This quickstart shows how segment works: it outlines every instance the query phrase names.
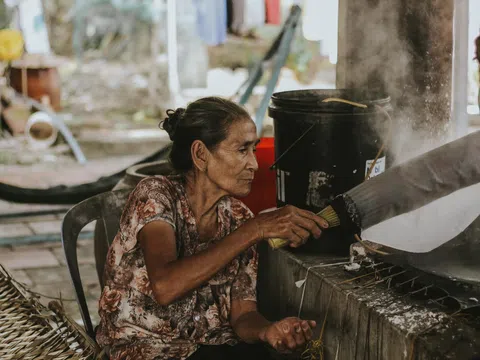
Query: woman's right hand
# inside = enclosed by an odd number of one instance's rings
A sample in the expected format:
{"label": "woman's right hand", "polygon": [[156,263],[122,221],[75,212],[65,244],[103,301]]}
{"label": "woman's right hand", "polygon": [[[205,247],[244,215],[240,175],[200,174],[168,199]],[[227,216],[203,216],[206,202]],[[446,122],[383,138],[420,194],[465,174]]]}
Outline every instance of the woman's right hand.
{"label": "woman's right hand", "polygon": [[318,239],[321,235],[323,230],[328,228],[328,222],[324,219],[309,211],[305,210],[289,205],[279,209],[260,214],[250,221],[256,226],[258,239],[281,238],[289,241],[291,247],[298,247],[304,244],[310,236]]}
{"label": "woman's right hand", "polygon": [[316,322],[311,320],[304,320],[294,317],[289,317],[271,324],[262,330],[259,335],[260,340],[267,343],[279,352],[283,353],[296,350],[301,348],[313,338],[312,329],[316,327]]}

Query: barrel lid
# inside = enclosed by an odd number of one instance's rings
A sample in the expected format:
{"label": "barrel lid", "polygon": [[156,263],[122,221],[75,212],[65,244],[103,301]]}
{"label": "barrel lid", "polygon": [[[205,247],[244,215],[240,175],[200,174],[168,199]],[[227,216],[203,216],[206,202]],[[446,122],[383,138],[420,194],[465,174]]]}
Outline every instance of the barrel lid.
{"label": "barrel lid", "polygon": [[[312,111],[324,113],[362,113],[376,111],[375,105],[382,106],[387,106],[390,102],[390,97],[377,91],[361,89],[307,89],[303,90],[298,90],[278,92],[272,95],[270,109],[298,112],[303,113]],[[366,105],[366,108],[361,108],[348,103],[335,101],[325,102],[323,101],[331,98],[344,100],[361,104]]]}

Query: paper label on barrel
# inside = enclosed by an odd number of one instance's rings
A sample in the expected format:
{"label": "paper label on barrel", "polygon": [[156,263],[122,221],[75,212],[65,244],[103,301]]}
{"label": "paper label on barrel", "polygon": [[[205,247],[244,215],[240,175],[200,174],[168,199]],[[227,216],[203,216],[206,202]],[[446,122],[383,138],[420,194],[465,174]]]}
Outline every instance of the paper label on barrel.
{"label": "paper label on barrel", "polygon": [[328,200],[329,200],[329,196],[332,192],[332,181],[334,178],[334,176],[323,171],[311,171],[309,174],[309,184],[307,192],[306,205],[321,208],[325,207]]}
{"label": "paper label on barrel", "polygon": [[[369,178],[375,177],[376,176],[384,172],[385,170],[386,157],[385,156],[381,158],[378,158],[370,174]],[[367,160],[366,163],[365,172],[365,176],[366,178],[368,172],[374,161],[373,159],[371,160]]]}

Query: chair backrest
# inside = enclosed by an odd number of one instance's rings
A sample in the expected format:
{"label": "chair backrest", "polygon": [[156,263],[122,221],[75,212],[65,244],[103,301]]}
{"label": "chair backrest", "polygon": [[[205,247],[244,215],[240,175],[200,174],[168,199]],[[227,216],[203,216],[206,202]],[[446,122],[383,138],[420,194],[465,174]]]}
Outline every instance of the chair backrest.
{"label": "chair backrest", "polygon": [[95,334],[82,285],[79,269],[77,255],[77,242],[78,236],[83,227],[93,221],[98,220],[103,222],[106,233],[105,239],[110,243],[113,238],[118,231],[120,219],[125,203],[132,189],[106,192],[92,197],[81,202],[71,208],[65,215],[62,224],[61,236],[67,264],[75,291],[77,300],[86,331],[94,340]]}

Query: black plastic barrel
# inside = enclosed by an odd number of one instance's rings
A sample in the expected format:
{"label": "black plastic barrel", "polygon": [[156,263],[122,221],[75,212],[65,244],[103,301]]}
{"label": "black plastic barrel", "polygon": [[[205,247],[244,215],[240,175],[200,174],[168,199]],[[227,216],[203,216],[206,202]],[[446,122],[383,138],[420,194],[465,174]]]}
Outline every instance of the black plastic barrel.
{"label": "black plastic barrel", "polygon": [[[349,190],[365,180],[367,172],[378,153],[390,126],[390,121],[384,110],[391,112],[389,97],[362,90],[350,89],[336,90],[304,90],[280,92],[272,96],[269,114],[274,120],[275,142],[275,168],[277,172],[277,206],[289,204],[316,212],[324,208],[326,203],[337,195]],[[388,167],[389,157],[381,152],[370,177],[380,174]],[[318,250],[346,251],[346,244],[328,241]],[[322,102],[330,97],[367,105],[363,108],[339,101]]]}

